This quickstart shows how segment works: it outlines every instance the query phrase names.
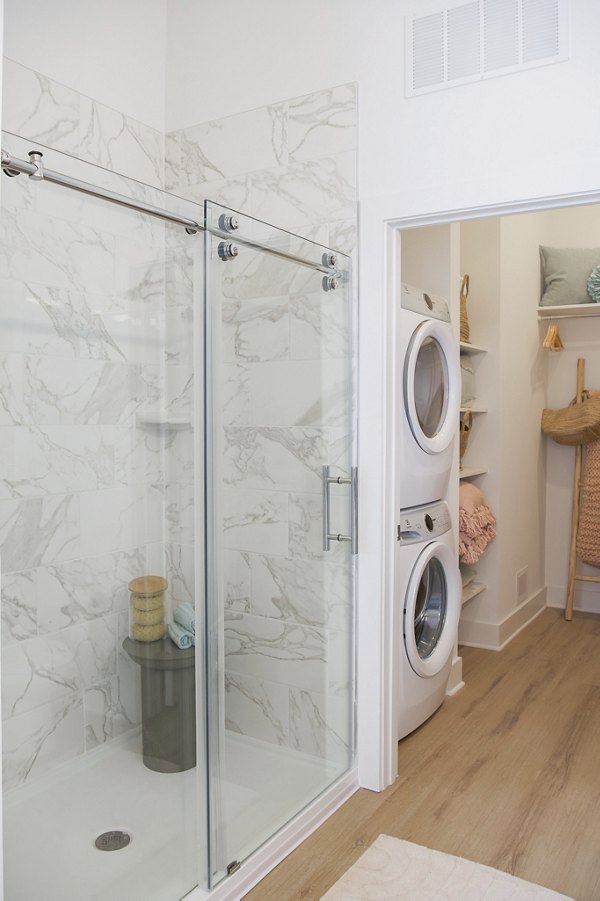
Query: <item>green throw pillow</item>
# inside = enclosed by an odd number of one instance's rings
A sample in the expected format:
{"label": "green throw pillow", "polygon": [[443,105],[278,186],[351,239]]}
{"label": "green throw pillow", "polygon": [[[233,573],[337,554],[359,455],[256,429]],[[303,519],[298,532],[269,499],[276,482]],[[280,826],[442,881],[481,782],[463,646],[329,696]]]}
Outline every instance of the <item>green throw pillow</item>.
{"label": "green throw pillow", "polygon": [[600,264],[600,248],[557,248],[540,246],[540,252],[543,282],[543,294],[539,306],[548,306],[590,303],[593,302],[587,291],[587,281],[593,269]]}

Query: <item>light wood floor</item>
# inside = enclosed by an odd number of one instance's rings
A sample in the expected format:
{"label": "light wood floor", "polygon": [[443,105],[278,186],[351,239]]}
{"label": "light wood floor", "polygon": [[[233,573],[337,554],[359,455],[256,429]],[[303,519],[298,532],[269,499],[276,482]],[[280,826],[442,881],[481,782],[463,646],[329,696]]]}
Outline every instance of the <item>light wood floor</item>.
{"label": "light wood floor", "polygon": [[294,899],[318,899],[382,832],[495,867],[584,901],[600,900],[600,617],[576,613],[573,622],[565,623],[559,611],[547,609],[502,652],[463,648],[465,688],[447,701],[429,721],[399,744],[399,777],[393,786],[379,794],[360,789],[352,798],[246,896],[247,901],[290,901]]}

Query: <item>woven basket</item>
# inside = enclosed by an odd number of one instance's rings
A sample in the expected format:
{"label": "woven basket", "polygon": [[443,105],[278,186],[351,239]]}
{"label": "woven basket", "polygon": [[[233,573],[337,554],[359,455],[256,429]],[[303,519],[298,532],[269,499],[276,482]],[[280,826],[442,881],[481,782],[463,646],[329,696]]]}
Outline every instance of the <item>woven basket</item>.
{"label": "woven basket", "polygon": [[582,403],[572,402],[568,407],[557,410],[543,409],[541,428],[543,433],[548,435],[559,444],[572,446],[586,444],[600,438],[600,395],[590,396],[584,396]]}
{"label": "woven basket", "polygon": [[461,414],[459,430],[459,465],[461,471],[463,468],[463,457],[466,451],[470,435],[472,424],[472,413],[469,411]]}
{"label": "woven basket", "polygon": [[466,303],[469,291],[469,275],[465,274],[462,278],[460,290],[460,341],[466,343],[470,343],[470,328],[468,320],[468,316]]}

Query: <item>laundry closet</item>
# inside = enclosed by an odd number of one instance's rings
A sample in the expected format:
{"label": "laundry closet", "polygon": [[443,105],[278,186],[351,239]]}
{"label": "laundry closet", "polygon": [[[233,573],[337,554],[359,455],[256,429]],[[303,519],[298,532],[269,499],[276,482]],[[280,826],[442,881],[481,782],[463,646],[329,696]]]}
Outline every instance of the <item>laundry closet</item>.
{"label": "laundry closet", "polygon": [[[457,644],[494,649],[504,646],[546,606],[564,608],[567,588],[575,448],[560,446],[540,432],[543,409],[566,407],[575,395],[577,358],[585,359],[585,388],[600,388],[600,304],[539,307],[545,284],[540,258],[540,246],[562,250],[600,247],[600,205],[562,208],[406,229],[399,232],[400,281],[448,300],[456,345],[469,390],[461,399],[461,419],[468,413],[469,430],[460,455],[458,429],[451,476],[446,495],[454,527],[458,555],[459,485],[469,483],[479,488],[496,519],[496,535],[472,567],[461,566],[464,582]],[[600,583],[576,582],[575,610],[600,613]],[[466,303],[470,343],[460,342],[460,289],[463,276],[469,275]],[[556,325],[564,349],[554,352],[541,346],[550,324]],[[460,689],[462,676],[460,656],[455,655],[448,685],[448,694]],[[568,271],[546,272],[546,277],[568,287]],[[578,562],[578,573],[600,575],[600,570]]]}

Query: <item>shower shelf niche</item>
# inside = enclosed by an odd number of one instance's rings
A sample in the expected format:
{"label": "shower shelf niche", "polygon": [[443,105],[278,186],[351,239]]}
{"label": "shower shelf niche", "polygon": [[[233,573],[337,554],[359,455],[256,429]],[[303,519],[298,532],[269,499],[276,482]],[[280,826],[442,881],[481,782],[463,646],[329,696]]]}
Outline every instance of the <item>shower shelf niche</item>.
{"label": "shower shelf niche", "polygon": [[147,412],[139,412],[136,416],[136,423],[138,426],[153,427],[161,427],[173,430],[180,430],[193,427],[190,419],[171,417],[164,412],[158,411],[149,411]]}

